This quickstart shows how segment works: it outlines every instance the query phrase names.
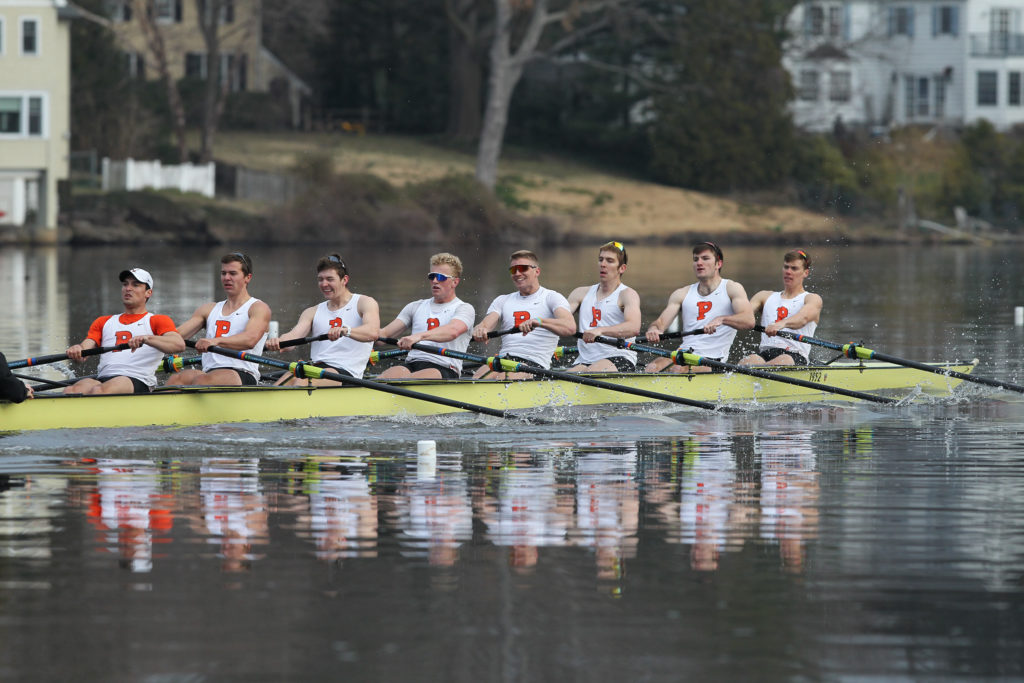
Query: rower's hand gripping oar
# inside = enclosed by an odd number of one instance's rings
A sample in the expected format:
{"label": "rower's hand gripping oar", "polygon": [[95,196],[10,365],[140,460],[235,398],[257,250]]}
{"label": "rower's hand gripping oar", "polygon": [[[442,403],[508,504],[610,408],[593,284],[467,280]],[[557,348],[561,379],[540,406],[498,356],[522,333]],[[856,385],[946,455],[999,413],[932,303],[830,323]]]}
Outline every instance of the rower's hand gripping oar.
{"label": "rower's hand gripping oar", "polygon": [[[476,405],[456,400],[426,394],[378,382],[352,377],[317,367],[310,363],[298,362],[287,362],[261,356],[242,351],[236,351],[216,346],[212,346],[205,350],[207,352],[288,370],[297,376],[312,379],[325,379],[376,390],[401,396],[502,418],[515,417],[509,412]],[[187,339],[186,344],[194,348],[195,342]]]}
{"label": "rower's hand gripping oar", "polygon": [[[1024,393],[1024,386],[1009,382],[964,373],[947,368],[939,367],[915,361],[888,355],[854,343],[839,344],[791,332],[783,329],[778,335],[801,342],[820,346],[842,352],[847,358],[862,360],[878,360],[958,379],[1017,392]],[[754,329],[761,332],[765,332],[763,326],[757,325]]]}
{"label": "rower's hand gripping oar", "polygon": [[859,399],[881,403],[897,403],[896,399],[855,391],[786,376],[782,374],[708,359],[693,353],[680,350],[670,352],[663,349],[606,337],[597,337],[596,341],[622,348],[645,352],[672,359],[677,365],[702,365],[713,368],[717,368],[770,380],[847,396]]}
{"label": "rower's hand gripping oar", "polygon": [[[501,372],[521,372],[558,379],[612,391],[631,394],[657,400],[676,403],[714,411],[737,412],[736,409],[707,402],[616,384],[571,373],[550,370],[520,362],[496,357],[485,357],[461,352],[418,342],[413,344],[412,348],[437,355],[485,364],[493,370]],[[396,345],[398,339],[381,337],[379,341]]]}
{"label": "rower's hand gripping oar", "polygon": [[[66,352],[65,353],[42,356],[9,362],[8,366],[11,370],[25,367],[29,367],[58,362],[70,359]],[[130,348],[129,343],[124,343],[106,347],[96,347],[83,350],[81,355],[85,357],[109,352],[125,350]]]}

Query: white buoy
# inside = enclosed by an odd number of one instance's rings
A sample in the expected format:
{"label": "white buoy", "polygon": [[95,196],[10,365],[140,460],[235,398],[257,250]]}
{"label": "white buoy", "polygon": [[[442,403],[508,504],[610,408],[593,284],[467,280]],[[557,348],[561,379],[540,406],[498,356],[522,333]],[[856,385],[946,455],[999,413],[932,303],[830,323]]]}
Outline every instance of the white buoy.
{"label": "white buoy", "polygon": [[279,336],[279,325],[278,321],[271,320],[269,324],[267,333],[269,338],[275,338]]}
{"label": "white buoy", "polygon": [[1014,324],[1017,326],[1024,326],[1024,306],[1017,306],[1014,310]]}
{"label": "white buoy", "polygon": [[421,440],[417,442],[417,479],[434,479],[436,471],[436,442],[432,440]]}

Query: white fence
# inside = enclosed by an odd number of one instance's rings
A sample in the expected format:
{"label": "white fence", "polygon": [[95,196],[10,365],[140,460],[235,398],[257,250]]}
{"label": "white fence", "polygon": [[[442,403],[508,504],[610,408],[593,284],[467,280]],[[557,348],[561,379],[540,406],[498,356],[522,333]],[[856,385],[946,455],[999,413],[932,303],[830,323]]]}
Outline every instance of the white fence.
{"label": "white fence", "polygon": [[212,198],[215,192],[215,164],[195,165],[188,163],[181,165],[162,165],[160,161],[138,161],[131,159],[116,162],[104,157],[102,164],[102,190],[136,190],[145,188],[162,189],[175,189],[185,192],[196,192]]}

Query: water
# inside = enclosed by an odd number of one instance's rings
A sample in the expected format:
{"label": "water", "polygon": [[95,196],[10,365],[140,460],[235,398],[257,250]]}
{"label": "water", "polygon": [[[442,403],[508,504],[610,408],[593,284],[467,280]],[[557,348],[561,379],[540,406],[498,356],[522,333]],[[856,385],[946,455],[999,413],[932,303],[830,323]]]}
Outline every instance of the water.
{"label": "water", "polygon": [[[405,420],[328,420],[262,425],[35,432],[0,438],[0,679],[166,681],[355,679],[360,680],[887,680],[1024,678],[1024,404],[1016,394],[979,387],[957,398],[899,406],[815,404],[717,416],[670,406],[557,415],[554,424],[530,426],[474,416]],[[820,338],[861,342],[892,355],[922,360],[979,358],[979,374],[1021,382],[1022,332],[1012,324],[1013,306],[1022,304],[1021,249],[818,248],[811,287],[826,298]],[[117,271],[140,264],[157,278],[153,309],[180,320],[216,291],[216,250],[179,253],[127,249],[24,251],[0,250],[0,284],[14,294],[13,312],[0,321],[0,339],[9,358],[57,352],[84,333],[93,316],[117,310]],[[317,253],[253,251],[257,275],[250,290],[269,301],[284,330],[318,297],[309,268]],[[425,295],[425,253],[353,254],[354,288],[379,298],[385,323],[409,299]],[[670,289],[688,282],[688,249],[635,248],[627,280],[641,292],[646,323],[657,315]],[[782,248],[726,249],[726,275],[742,281],[749,293],[778,284]],[[510,289],[501,256],[463,255],[469,271],[460,293],[482,313],[492,296]],[[590,248],[543,254],[542,283],[563,291],[591,280]],[[417,440],[437,441],[435,466],[417,459]]]}

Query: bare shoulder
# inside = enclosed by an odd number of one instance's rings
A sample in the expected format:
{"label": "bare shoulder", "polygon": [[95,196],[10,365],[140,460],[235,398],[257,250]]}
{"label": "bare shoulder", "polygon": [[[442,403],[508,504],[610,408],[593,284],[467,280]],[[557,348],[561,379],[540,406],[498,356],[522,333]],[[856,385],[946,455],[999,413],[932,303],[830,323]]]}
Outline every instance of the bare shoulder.
{"label": "bare shoulder", "polygon": [[742,284],[734,280],[729,280],[726,291],[730,297],[734,299],[739,297],[746,298],[746,292]]}
{"label": "bare shoulder", "polygon": [[669,299],[669,303],[679,303],[683,301],[687,295],[692,285],[686,285],[688,286],[681,287],[675,290],[670,294]]}
{"label": "bare shoulder", "polygon": [[271,315],[271,310],[268,304],[262,300],[258,300],[249,308],[249,317],[251,318],[259,316],[265,316],[269,318]]}
{"label": "bare shoulder", "polygon": [[365,295],[361,295],[357,304],[357,310],[361,313],[368,310],[379,310],[378,302],[372,297]]}
{"label": "bare shoulder", "polygon": [[591,286],[579,286],[572,290],[566,299],[571,303],[577,303],[582,301],[590,287]]}

